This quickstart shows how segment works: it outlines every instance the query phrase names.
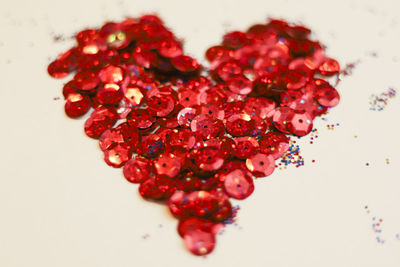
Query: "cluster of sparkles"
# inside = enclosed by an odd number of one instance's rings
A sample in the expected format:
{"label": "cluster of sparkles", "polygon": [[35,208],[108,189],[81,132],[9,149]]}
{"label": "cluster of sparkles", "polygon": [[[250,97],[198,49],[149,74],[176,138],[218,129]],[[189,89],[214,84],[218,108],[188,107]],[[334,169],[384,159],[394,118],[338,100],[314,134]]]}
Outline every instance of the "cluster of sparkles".
{"label": "cluster of sparkles", "polygon": [[355,68],[360,62],[360,60],[357,60],[357,61],[350,63],[346,64],[336,76],[336,80],[335,85],[336,86],[342,81],[344,77],[348,76],[353,74],[353,71]]}
{"label": "cluster of sparkles", "polygon": [[[382,244],[386,243],[385,242],[384,238],[383,240],[381,234],[382,233],[382,229],[383,219],[381,218],[378,219],[376,216],[371,216],[372,223],[371,224],[371,229],[376,235],[376,241],[381,244]],[[364,208],[367,214],[370,214],[371,212],[367,205]]]}
{"label": "cluster of sparkles", "polygon": [[277,159],[281,170],[291,164],[299,167],[304,165],[299,145],[288,136],[305,136],[311,133],[311,141],[318,136],[312,121],[340,102],[340,94],[326,79],[340,73],[340,66],[336,60],[325,55],[323,46],[318,42],[309,39],[312,30],[300,25],[293,25],[281,20],[270,20],[265,24],[252,25],[246,32],[235,31],[225,34],[221,44],[210,47],[204,54],[211,65],[206,69],[193,58],[184,54],[183,45],[156,15],[145,15],[139,18],[128,18],[120,23],[108,22],[98,29],[85,29],[75,36],[77,45],[62,54],[48,66],[48,73],[55,78],[63,78],[74,73],[73,78],[63,86],[65,114],[74,119],[91,112],[84,125],[85,135],[98,140],[106,163],[113,168],[123,168],[123,174],[127,181],[137,184],[140,195],[144,198],[165,203],[173,216],[179,220],[178,231],[189,251],[196,255],[205,255],[214,250],[217,235],[224,225],[234,223],[239,207],[232,207],[231,199],[244,200],[254,192],[254,179],[269,176],[275,171]]}
{"label": "cluster of sparkles", "polygon": [[335,128],[336,127],[341,125],[338,123],[334,123],[336,124],[327,124],[326,126],[328,130],[334,130]]}
{"label": "cluster of sparkles", "polygon": [[397,92],[396,91],[395,89],[391,88],[389,88],[389,89],[385,91],[378,95],[372,94],[369,99],[370,110],[375,111],[381,111],[385,109],[388,104],[389,100],[395,97]]}
{"label": "cluster of sparkles", "polygon": [[317,128],[314,128],[311,132],[309,136],[310,136],[310,144],[313,144],[316,138],[317,139],[318,137],[318,133],[319,135]]}
{"label": "cluster of sparkles", "polygon": [[236,224],[236,221],[237,215],[240,209],[240,206],[238,205],[236,205],[232,207],[232,216],[228,218],[224,221],[222,222],[227,225],[233,224]]}
{"label": "cluster of sparkles", "polygon": [[287,152],[283,154],[278,165],[280,170],[285,169],[289,166],[292,165],[296,167],[296,168],[300,167],[304,165],[304,158],[301,156],[300,151],[300,147],[296,142],[291,140],[289,144],[289,148]]}

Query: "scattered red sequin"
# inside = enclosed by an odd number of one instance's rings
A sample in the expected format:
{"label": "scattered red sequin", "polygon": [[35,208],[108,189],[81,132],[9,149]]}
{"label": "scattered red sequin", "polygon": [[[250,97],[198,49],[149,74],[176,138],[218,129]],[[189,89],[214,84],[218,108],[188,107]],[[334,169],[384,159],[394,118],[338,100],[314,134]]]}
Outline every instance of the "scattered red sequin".
{"label": "scattered red sequin", "polygon": [[62,78],[74,73],[72,80],[64,85],[63,94],[66,100],[65,113],[72,118],[80,117],[93,109],[84,126],[85,132],[89,137],[98,139],[106,163],[113,167],[123,167],[124,178],[132,183],[139,183],[139,194],[146,199],[165,201],[172,214],[179,220],[178,231],[189,251],[196,255],[205,255],[214,250],[218,230],[236,215],[229,198],[241,200],[250,196],[254,190],[254,177],[265,177],[271,175],[275,168],[275,160],[289,161],[299,150],[287,136],[304,136],[312,131],[314,118],[325,113],[328,108],[336,106],[340,100],[339,93],[327,82],[319,77],[337,75],[341,68],[336,60],[326,56],[320,43],[309,39],[311,31],[303,26],[290,24],[280,20],[271,20],[266,24],[258,24],[251,27],[245,32],[235,31],[225,35],[221,43],[208,49],[205,56],[210,63],[209,69],[205,69],[197,60],[184,54],[182,44],[156,15],[146,15],[139,18],[129,18],[119,23],[110,22],[97,29],[86,29],[76,35],[77,45],[62,54],[48,66],[48,73],[55,78]]}

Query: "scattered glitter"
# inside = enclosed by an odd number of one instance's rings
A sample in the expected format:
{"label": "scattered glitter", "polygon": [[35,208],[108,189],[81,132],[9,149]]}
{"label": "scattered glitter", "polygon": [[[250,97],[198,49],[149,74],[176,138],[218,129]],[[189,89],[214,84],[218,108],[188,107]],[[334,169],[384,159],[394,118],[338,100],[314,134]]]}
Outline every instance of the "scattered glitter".
{"label": "scattered glitter", "polygon": [[293,165],[297,168],[304,165],[304,159],[300,154],[300,149],[299,145],[296,144],[296,141],[290,140],[289,147],[288,151],[282,155],[282,156],[278,165],[280,170],[285,169],[286,169],[288,165]]}
{"label": "scattered glitter", "polygon": [[146,240],[151,236],[148,234],[146,234],[142,236],[142,239]]}
{"label": "scattered glitter", "polygon": [[230,217],[223,221],[224,224],[233,224],[235,226],[239,225],[236,223],[236,219],[238,211],[240,210],[240,206],[238,205],[236,205],[232,207],[232,215]]}
{"label": "scattered glitter", "polygon": [[336,75],[336,79],[335,86],[339,84],[340,82],[345,77],[353,74],[353,71],[357,64],[358,65],[360,62],[360,60],[357,60],[357,61],[350,63],[346,64],[344,68]]}
{"label": "scattered glitter", "polygon": [[334,130],[335,128],[336,127],[341,125],[338,123],[334,123],[336,124],[328,124],[326,125],[328,130]]}
{"label": "scattered glitter", "polygon": [[318,131],[315,127],[315,129],[313,129],[309,135],[310,139],[310,144],[313,144],[316,138],[317,140],[318,136]]}
{"label": "scattered glitter", "polygon": [[392,88],[389,88],[389,89],[382,93],[378,95],[372,94],[369,99],[370,108],[369,109],[373,111],[381,111],[385,109],[388,103],[389,99],[394,98],[396,95],[396,90]]}
{"label": "scattered glitter", "polygon": [[[386,242],[387,241],[383,239],[381,235],[383,231],[382,227],[383,221],[383,219],[381,218],[377,219],[379,218],[375,216],[372,216],[371,219],[373,223],[371,224],[371,228],[372,232],[376,234],[376,236],[375,238],[377,242],[381,244],[385,244]],[[367,205],[363,208],[365,209],[367,214],[370,214],[371,212]],[[396,237],[399,241],[400,239],[400,235],[398,234],[397,233]]]}
{"label": "scattered glitter", "polygon": [[67,40],[68,39],[73,39],[71,38],[67,38],[64,36],[60,34],[56,34],[52,33],[52,37],[54,42],[63,42]]}

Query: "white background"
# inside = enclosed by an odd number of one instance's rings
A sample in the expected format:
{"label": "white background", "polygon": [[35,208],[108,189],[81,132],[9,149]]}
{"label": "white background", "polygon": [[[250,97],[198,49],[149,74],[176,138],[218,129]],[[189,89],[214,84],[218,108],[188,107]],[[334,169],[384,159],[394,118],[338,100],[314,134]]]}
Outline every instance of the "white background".
{"label": "white background", "polygon": [[[373,93],[378,94],[392,87],[400,90],[400,5],[398,1],[280,1],[276,0],[246,1],[99,0],[34,0],[0,0],[0,215],[0,267],[117,267],[140,266],[158,267],[175,266],[248,266],[252,267],[281,266],[352,266],[400,266],[400,240],[395,239],[400,230],[400,193],[399,96],[391,99],[385,111],[375,112],[369,110],[368,98]],[[327,122],[318,119],[315,123],[320,135],[313,145],[308,145],[309,137],[305,137],[301,148],[306,166],[279,171],[267,178],[257,180],[255,194],[240,203],[237,225],[228,226],[218,240],[215,251],[207,257],[195,257],[186,251],[176,231],[176,220],[169,215],[166,207],[142,200],[137,194],[137,186],[127,183],[118,169],[112,169],[104,163],[96,142],[83,134],[83,120],[70,120],[63,113],[63,100],[52,100],[61,96],[62,81],[51,79],[46,72],[47,64],[59,53],[73,45],[73,41],[53,42],[54,33],[68,37],[86,27],[97,27],[107,20],[121,20],[126,16],[138,16],[147,12],[157,12],[177,36],[184,39],[187,52],[203,61],[203,54],[207,47],[220,42],[223,33],[230,30],[242,30],[271,16],[304,23],[315,31],[315,37],[328,46],[327,53],[339,60],[342,65],[361,59],[352,76],[345,78],[338,88],[342,97],[340,105],[329,113]],[[372,216],[383,219],[381,238],[386,242],[379,244],[372,229]],[[332,131],[327,130],[326,123],[341,123]],[[366,214],[365,205],[369,206],[370,214]],[[377,57],[370,56],[371,52],[377,52]]]}

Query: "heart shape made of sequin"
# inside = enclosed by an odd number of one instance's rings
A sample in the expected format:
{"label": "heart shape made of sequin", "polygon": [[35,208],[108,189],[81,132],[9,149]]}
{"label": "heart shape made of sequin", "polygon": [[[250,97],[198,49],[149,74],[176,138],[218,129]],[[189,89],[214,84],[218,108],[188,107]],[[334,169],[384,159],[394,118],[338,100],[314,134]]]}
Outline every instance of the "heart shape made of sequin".
{"label": "heart shape made of sequin", "polygon": [[77,44],[48,65],[48,72],[52,77],[63,78],[74,73],[73,78],[64,85],[65,114],[73,119],[91,112],[84,125],[86,135],[98,140],[106,163],[115,168],[123,167],[123,174],[127,181],[139,184],[139,193],[144,198],[166,203],[172,215],[179,220],[178,231],[189,251],[196,255],[206,255],[214,249],[217,234],[221,227],[232,222],[238,209],[232,206],[230,199],[243,200],[254,192],[254,179],[271,175],[277,165],[276,160],[302,165],[302,160],[292,161],[299,148],[290,140],[290,136],[305,136],[313,130],[313,120],[338,104],[340,97],[335,88],[323,78],[338,74],[340,70],[339,63],[326,55],[321,44],[310,39],[311,30],[303,26],[272,19],[266,23],[253,25],[245,32],[236,31],[228,33],[224,36],[221,44],[209,48],[205,55],[210,64],[207,68],[199,64],[196,59],[184,54],[182,44],[156,15],[146,15],[139,18],[128,18],[119,23],[109,22],[98,29],[85,29],[76,35]]}

